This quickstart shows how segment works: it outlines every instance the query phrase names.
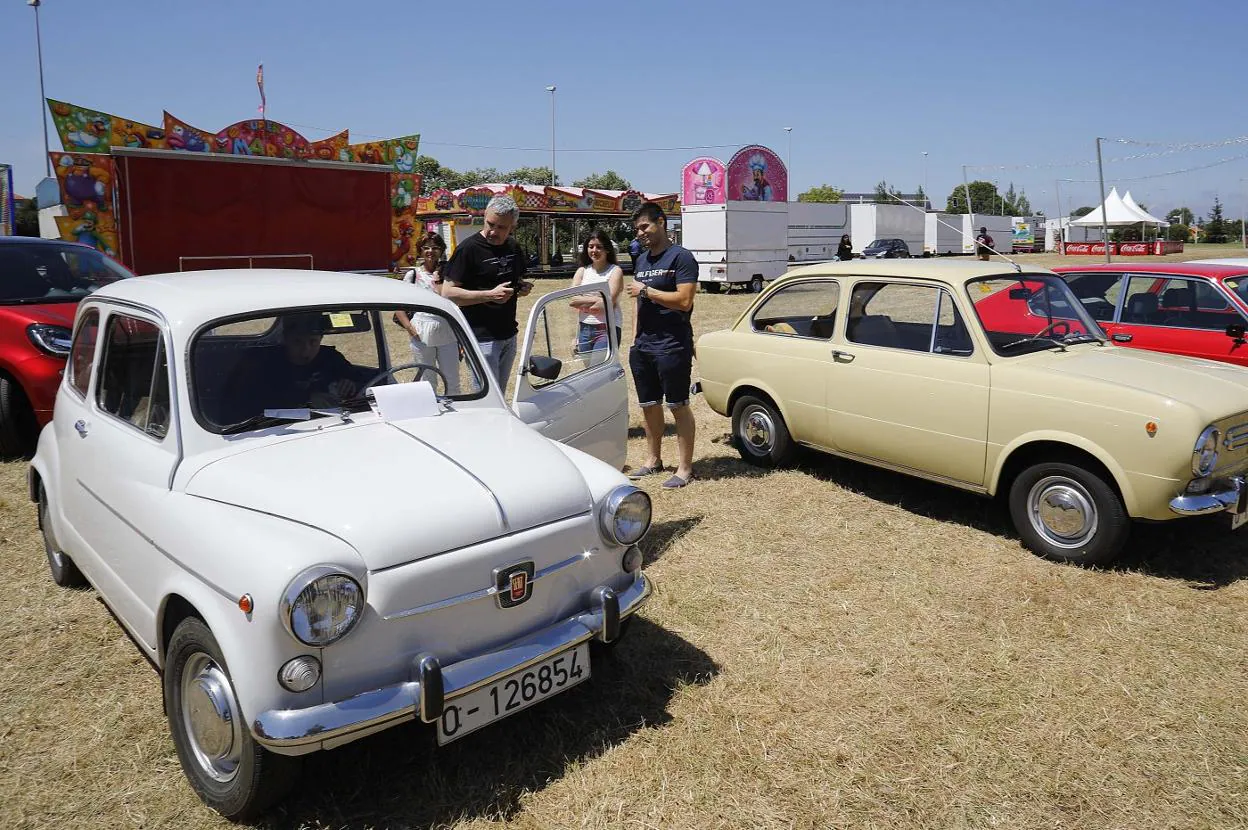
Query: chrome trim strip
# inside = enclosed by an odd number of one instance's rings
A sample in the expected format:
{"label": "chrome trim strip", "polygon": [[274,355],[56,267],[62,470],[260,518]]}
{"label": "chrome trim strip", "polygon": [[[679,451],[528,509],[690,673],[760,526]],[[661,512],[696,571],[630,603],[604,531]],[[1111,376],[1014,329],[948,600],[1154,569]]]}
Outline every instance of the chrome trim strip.
{"label": "chrome trim strip", "polygon": [[158,545],[155,541],[122,515],[79,479],[76,479],[76,483],[101,505],[169,561],[187,572],[232,603],[237,603],[238,596],[229,593],[223,588],[209,580],[201,574],[173,556],[167,551]]}
{"label": "chrome trim strip", "polygon": [[1224,434],[1223,445],[1228,450],[1234,450],[1246,445],[1248,445],[1248,424],[1239,424],[1235,426],[1227,428]]}
{"label": "chrome trim strip", "polygon": [[[468,592],[387,615],[382,616],[383,620],[387,621],[405,618],[435,611],[461,604],[476,601],[494,596],[497,592],[496,586],[491,585],[486,588]],[[545,577],[586,560],[599,550],[595,548],[536,571],[531,581],[535,583]]]}
{"label": "chrome trim strip", "polygon": [[[409,680],[369,691],[341,700],[298,709],[270,710],[260,713],[250,724],[252,735],[264,746],[275,749],[321,745],[325,748],[342,744],[400,722],[417,719],[423,705],[420,680]],[[441,668],[444,703],[576,646],[599,635],[605,623],[603,609],[592,607],[528,636],[487,653]],[[639,572],[631,585],[618,594],[621,620],[634,613],[652,592],[652,584]]]}

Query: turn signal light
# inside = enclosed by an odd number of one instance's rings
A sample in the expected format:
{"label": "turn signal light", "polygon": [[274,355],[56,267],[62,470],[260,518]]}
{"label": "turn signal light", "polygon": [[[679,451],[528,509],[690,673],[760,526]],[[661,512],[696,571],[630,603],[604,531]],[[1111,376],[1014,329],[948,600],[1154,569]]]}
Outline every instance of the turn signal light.
{"label": "turn signal light", "polygon": [[254,603],[250,594],[243,594],[238,600],[238,608],[246,614],[250,614],[254,609]]}

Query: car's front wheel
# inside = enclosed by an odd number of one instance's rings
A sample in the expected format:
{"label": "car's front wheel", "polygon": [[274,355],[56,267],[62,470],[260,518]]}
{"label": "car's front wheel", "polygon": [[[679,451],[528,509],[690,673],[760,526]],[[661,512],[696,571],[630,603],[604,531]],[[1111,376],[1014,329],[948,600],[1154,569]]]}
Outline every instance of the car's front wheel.
{"label": "car's front wheel", "polygon": [[1130,521],[1121,499],[1110,484],[1099,475],[1076,464],[1054,461],[1035,464],[1025,469],[1014,480],[1009,491],[1009,506],[1013,523],[1025,546],[1045,558],[1085,565],[1103,565],[1113,560],[1126,544]]}
{"label": "car's front wheel", "polygon": [[750,282],[749,286],[751,293],[761,293],[764,287],[764,281],[762,275],[754,275]]}
{"label": "car's front wheel", "polygon": [[717,294],[721,292],[722,288],[721,283],[717,282],[703,282],[701,285],[704,291],[708,293]]}
{"label": "car's front wheel", "polygon": [[167,717],[180,763],[194,790],[207,805],[233,821],[248,821],[286,795],[298,775],[299,758],[273,755],[254,741],[241,711],[221,649],[205,622],[191,616],[178,625],[169,643],[163,681]]}
{"label": "car's front wheel", "polygon": [[52,578],[55,584],[62,587],[82,587],[88,584],[85,578],[70,557],[61,550],[52,527],[50,505],[45,487],[41,483],[39,487],[38,518],[46,554]]}
{"label": "car's front wheel", "polygon": [[789,432],[782,416],[773,404],[766,400],[752,395],[743,395],[733,407],[732,416],[733,437],[740,454],[745,461],[756,466],[773,467],[783,464],[790,459],[794,451],[794,445]]}

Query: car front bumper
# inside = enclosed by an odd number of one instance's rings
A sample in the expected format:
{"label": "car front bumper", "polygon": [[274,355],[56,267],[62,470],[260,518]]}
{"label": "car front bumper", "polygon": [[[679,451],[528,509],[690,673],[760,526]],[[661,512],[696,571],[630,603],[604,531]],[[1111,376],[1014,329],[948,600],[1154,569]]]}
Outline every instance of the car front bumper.
{"label": "car front bumper", "polygon": [[1188,516],[1205,515],[1223,511],[1237,510],[1244,486],[1244,476],[1238,475],[1215,482],[1208,492],[1197,494],[1185,493],[1171,500],[1170,509],[1179,515]]}
{"label": "car front bumper", "polygon": [[417,717],[430,724],[440,717],[445,702],[594,638],[608,643],[618,637],[621,623],[639,609],[650,594],[653,586],[639,571],[630,586],[617,593],[602,585],[590,592],[590,610],[581,612],[498,649],[443,667],[431,655],[419,655],[413,660],[411,680],[369,691],[342,700],[296,709],[269,710],[259,714],[250,728],[258,743],[278,753],[294,754],[338,746]]}

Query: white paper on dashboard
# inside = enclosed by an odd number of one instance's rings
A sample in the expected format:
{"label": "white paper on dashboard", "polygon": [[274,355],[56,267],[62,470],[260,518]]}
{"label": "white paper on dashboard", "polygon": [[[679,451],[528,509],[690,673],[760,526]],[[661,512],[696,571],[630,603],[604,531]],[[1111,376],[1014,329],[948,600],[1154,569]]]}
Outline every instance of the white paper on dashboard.
{"label": "white paper on dashboard", "polygon": [[372,387],[376,404],[382,418],[388,421],[396,421],[440,415],[440,408],[432,385],[427,381],[408,382]]}

